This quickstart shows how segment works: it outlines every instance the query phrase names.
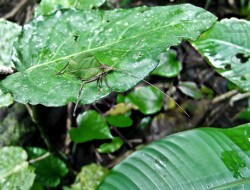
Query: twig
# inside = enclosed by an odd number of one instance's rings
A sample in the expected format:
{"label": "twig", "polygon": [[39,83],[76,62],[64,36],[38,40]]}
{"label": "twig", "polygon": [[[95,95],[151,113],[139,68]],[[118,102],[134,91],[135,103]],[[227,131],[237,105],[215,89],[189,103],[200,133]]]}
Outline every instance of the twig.
{"label": "twig", "polygon": [[113,129],[120,137],[132,150],[133,148],[133,147],[131,143],[122,135],[116,127],[112,126],[111,125],[111,129]]}
{"label": "twig", "polygon": [[69,146],[71,142],[70,135],[69,137],[69,132],[72,126],[72,112],[73,104],[71,103],[70,102],[67,106],[67,112],[66,127],[66,132],[65,143],[64,143],[65,145],[64,152],[66,155],[69,154],[70,150]]}
{"label": "twig", "polygon": [[3,16],[4,19],[8,19],[11,18],[17,14],[17,12],[19,12],[22,7],[29,1],[27,0],[23,0],[21,1],[20,1],[12,11]]}
{"label": "twig", "polygon": [[48,157],[49,155],[50,157],[50,153],[48,152],[43,155],[34,159],[30,160],[29,163],[34,163],[42,160]]}
{"label": "twig", "polygon": [[233,90],[231,91],[230,91],[216,97],[212,100],[212,104],[215,104],[225,100],[232,97],[233,96],[238,93],[238,90]]}

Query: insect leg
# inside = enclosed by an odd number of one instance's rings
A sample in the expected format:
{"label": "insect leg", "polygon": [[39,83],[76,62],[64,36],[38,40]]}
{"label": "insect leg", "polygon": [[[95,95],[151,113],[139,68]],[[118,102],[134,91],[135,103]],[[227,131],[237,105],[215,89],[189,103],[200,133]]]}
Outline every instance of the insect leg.
{"label": "insect leg", "polygon": [[82,82],[80,89],[78,94],[77,101],[74,108],[73,115],[75,117],[76,110],[78,106],[80,101],[80,97],[83,89],[84,84],[87,84],[84,82]]}
{"label": "insect leg", "polygon": [[81,84],[77,99],[77,101],[73,111],[73,115],[75,118],[75,113],[80,101],[80,99],[83,89],[84,85],[88,83],[92,82],[96,80],[99,80],[100,76],[96,76],[98,77],[94,77],[88,80],[84,81],[82,81],[82,84]]}
{"label": "insect leg", "polygon": [[104,81],[108,88],[109,88],[111,94],[112,91],[112,88],[109,86],[106,76],[107,73],[104,73],[103,78]]}
{"label": "insect leg", "polygon": [[63,74],[64,70],[69,66],[70,62],[69,60],[66,65],[55,75],[58,75]]}

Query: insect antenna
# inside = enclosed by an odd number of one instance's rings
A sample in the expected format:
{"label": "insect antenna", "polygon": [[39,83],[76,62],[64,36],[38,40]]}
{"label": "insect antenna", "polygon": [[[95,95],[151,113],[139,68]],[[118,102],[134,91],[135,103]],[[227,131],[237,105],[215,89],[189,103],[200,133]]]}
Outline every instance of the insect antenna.
{"label": "insect antenna", "polygon": [[190,118],[190,115],[176,102],[172,97],[168,95],[162,90],[151,83],[147,81],[144,79],[142,79],[139,77],[130,73],[128,73],[125,71],[121,69],[115,68],[113,68],[111,69],[116,70],[121,72],[125,74],[133,77],[143,81],[144,82],[156,89],[166,96],[168,98],[174,101],[177,106],[184,112],[186,116]]}

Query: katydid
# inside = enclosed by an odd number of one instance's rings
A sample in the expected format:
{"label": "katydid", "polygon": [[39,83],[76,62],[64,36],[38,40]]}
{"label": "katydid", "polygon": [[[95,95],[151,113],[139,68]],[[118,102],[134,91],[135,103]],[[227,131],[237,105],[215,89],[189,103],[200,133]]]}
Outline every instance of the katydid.
{"label": "katydid", "polygon": [[[92,72],[92,76],[90,76],[87,78],[80,78],[82,82],[77,99],[76,105],[75,105],[73,113],[74,117],[78,105],[80,101],[80,99],[83,89],[84,85],[91,82],[97,81],[98,87],[98,93],[100,93],[101,85],[100,87],[100,82],[102,82],[102,78],[103,79],[105,83],[110,90],[110,92],[112,91],[111,87],[110,87],[106,78],[106,75],[111,71],[116,71],[121,72],[126,75],[131,76],[143,81],[149,85],[153,87],[158,90],[168,98],[174,101],[177,106],[189,117],[190,117],[188,114],[175,100],[160,89],[154,85],[144,79],[142,79],[134,74],[128,73],[125,71],[121,69],[115,68],[113,64],[113,66],[109,66],[106,64],[101,64],[97,59],[97,63],[99,64],[99,67],[93,68],[89,68],[92,69],[96,69],[94,70],[96,71]],[[70,65],[71,61],[66,62],[68,63],[57,73],[57,75],[64,74],[66,69]],[[72,74],[79,72],[78,68],[74,70],[71,70],[67,72],[66,73],[69,74],[71,73]]]}

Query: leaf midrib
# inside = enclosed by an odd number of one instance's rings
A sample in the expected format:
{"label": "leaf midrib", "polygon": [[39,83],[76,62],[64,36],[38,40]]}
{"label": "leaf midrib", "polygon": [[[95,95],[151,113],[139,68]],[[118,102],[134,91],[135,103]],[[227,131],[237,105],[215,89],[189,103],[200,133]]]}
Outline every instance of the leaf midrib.
{"label": "leaf midrib", "polygon": [[[73,54],[56,59],[35,65],[27,69],[26,71],[32,71],[34,69],[43,65],[45,65],[58,61],[68,59],[72,57],[77,56],[81,54],[88,53],[94,51],[101,50],[122,42],[132,40],[130,39],[139,38],[141,36],[143,36],[149,33],[149,34],[155,32],[153,31],[161,30],[165,28],[171,27],[177,25],[178,25],[184,22],[192,22],[189,20],[182,20],[182,22],[178,23],[172,23],[168,25],[156,28],[153,29],[143,33],[138,34],[122,40],[110,43],[105,45],[90,49],[87,49]],[[183,37],[179,38],[181,39],[185,38]],[[200,35],[202,32],[201,30]],[[175,45],[174,43],[173,45]]]}

